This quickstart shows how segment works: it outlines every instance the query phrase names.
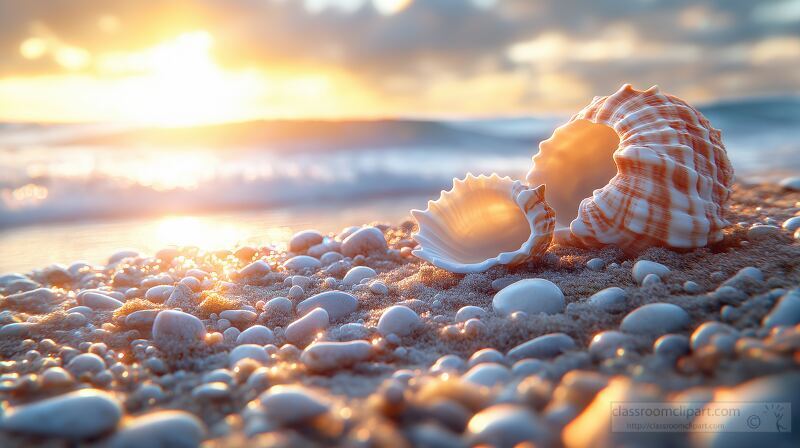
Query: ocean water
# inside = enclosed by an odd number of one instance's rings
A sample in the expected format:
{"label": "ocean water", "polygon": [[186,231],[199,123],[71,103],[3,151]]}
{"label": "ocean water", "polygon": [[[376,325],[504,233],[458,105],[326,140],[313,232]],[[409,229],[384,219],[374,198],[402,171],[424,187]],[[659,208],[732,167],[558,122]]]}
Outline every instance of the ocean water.
{"label": "ocean water", "polygon": [[[539,142],[568,117],[530,117],[526,118],[449,121],[398,120],[331,122],[259,122],[184,130],[135,129],[104,125],[0,125],[0,272],[24,271],[49,264],[84,260],[99,263],[117,249],[132,248],[148,253],[169,245],[195,245],[210,249],[230,248],[240,244],[265,244],[284,240],[294,231],[311,227],[327,232],[370,221],[397,222],[406,218],[411,208],[421,208],[464,173],[493,173],[523,178]],[[800,173],[800,98],[789,97],[740,100],[711,105],[701,108],[714,125],[723,131],[723,138],[739,178],[766,181]]]}

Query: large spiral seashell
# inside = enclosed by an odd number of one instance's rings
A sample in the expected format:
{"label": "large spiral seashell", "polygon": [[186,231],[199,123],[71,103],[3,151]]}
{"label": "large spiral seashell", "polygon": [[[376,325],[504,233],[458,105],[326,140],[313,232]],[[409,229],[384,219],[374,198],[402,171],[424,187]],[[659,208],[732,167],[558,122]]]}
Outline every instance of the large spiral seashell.
{"label": "large spiral seashell", "polygon": [[571,242],[589,246],[615,245],[630,252],[656,245],[677,248],[694,248],[720,241],[723,237],[723,228],[730,224],[723,218],[723,208],[730,195],[733,171],[718,130],[714,129],[700,112],[679,98],[660,93],[656,86],[642,92],[625,85],[610,96],[598,97],[540,144],[540,151],[533,159],[534,165],[526,177],[530,185],[546,184],[549,202],[555,211],[559,226],[569,226],[568,238]]}
{"label": "large spiral seashell", "polygon": [[439,200],[429,201],[426,211],[412,210],[411,214],[418,223],[419,230],[413,236],[420,246],[413,254],[441,268],[458,273],[482,272],[498,264],[510,265],[517,264],[542,255],[550,244],[555,223],[554,212],[544,200],[544,186],[529,188],[520,182],[493,174],[489,176],[468,174],[464,180],[454,179],[452,190],[442,192]]}

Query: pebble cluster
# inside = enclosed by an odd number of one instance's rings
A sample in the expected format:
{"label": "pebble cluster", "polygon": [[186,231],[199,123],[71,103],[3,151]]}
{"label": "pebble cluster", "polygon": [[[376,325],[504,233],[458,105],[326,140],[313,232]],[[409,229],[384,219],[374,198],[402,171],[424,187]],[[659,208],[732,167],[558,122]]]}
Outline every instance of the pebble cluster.
{"label": "pebble cluster", "polygon": [[[609,402],[630,400],[717,402],[778,400],[800,404],[800,249],[795,234],[800,226],[800,195],[762,186],[759,191],[764,205],[756,208],[735,201],[730,213],[738,220],[718,246],[680,254],[656,247],[632,258],[613,248],[592,251],[555,245],[541,262],[465,276],[447,273],[411,257],[413,225],[352,227],[328,236],[309,229],[295,235],[284,247],[243,247],[230,251],[206,252],[197,248],[167,248],[151,256],[121,250],[101,266],[82,262],[0,277],[0,446],[51,446],[55,443],[117,447],[272,446],[570,446],[715,446],[790,445],[793,434],[664,433],[610,433]],[[800,411],[791,423],[800,429]]]}

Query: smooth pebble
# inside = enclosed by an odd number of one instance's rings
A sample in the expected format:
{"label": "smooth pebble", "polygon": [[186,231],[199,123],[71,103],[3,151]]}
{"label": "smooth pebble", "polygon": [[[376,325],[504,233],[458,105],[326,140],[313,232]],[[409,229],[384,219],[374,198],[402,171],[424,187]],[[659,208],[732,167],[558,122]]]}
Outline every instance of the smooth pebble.
{"label": "smooth pebble", "polygon": [[548,280],[535,278],[520,280],[504,288],[495,295],[492,302],[493,307],[496,313],[506,316],[518,311],[522,311],[529,314],[543,313],[548,314],[555,314],[563,312],[565,305],[564,295],[560,288]]}

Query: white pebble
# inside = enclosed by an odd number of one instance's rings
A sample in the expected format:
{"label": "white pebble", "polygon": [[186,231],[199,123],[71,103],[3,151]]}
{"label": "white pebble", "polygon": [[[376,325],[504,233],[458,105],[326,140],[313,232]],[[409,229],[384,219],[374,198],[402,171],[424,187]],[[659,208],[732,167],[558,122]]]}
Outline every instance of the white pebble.
{"label": "white pebble", "polygon": [[243,278],[254,277],[259,277],[267,274],[271,272],[271,267],[266,261],[262,260],[256,260],[238,271],[238,275]]}
{"label": "white pebble", "polygon": [[800,191],[800,177],[788,177],[781,180],[779,184],[782,187],[787,190],[794,191]]}
{"label": "white pebble", "polygon": [[713,337],[720,334],[738,334],[738,331],[729,325],[713,321],[708,321],[697,327],[691,336],[690,343],[691,349],[695,351],[712,342]]}
{"label": "white pebble", "polygon": [[263,346],[254,344],[244,344],[236,347],[230,351],[228,358],[228,364],[231,368],[235,366],[237,362],[243,359],[252,359],[266,365],[269,361],[269,357]]}
{"label": "white pebble", "polygon": [[327,311],[323,308],[315,308],[307,314],[288,325],[285,331],[285,336],[288,341],[293,344],[304,344],[314,337],[316,333],[327,328],[329,324],[329,316]]}
{"label": "white pebble", "polygon": [[795,216],[791,218],[790,218],[783,222],[782,227],[786,230],[790,232],[794,232],[798,229],[800,229],[800,216]]}
{"label": "white pebble", "polygon": [[459,323],[464,322],[470,319],[475,318],[481,319],[485,317],[487,313],[483,308],[476,306],[472,305],[468,305],[459,309],[455,316],[455,322]]}
{"label": "white pebble", "polygon": [[126,422],[124,426],[117,431],[108,443],[111,448],[166,447],[175,448],[194,448],[199,446],[205,436],[206,428],[202,421],[192,414],[184,411],[174,410],[162,410],[135,417]]}
{"label": "white pebble", "polygon": [[175,310],[165,310],[158,313],[155,319],[152,332],[154,343],[162,349],[169,348],[173,350],[186,348],[190,345],[204,340],[206,334],[206,330],[202,321],[193,315]]}
{"label": "white pebble", "polygon": [[323,254],[320,258],[322,265],[326,266],[343,259],[344,257],[343,255],[337,252],[330,251]]}
{"label": "white pebble", "polygon": [[368,255],[372,253],[385,253],[388,247],[383,234],[378,228],[369,226],[359,229],[348,236],[342,241],[341,250],[342,254],[351,258],[357,255]]}
{"label": "white pebble", "polygon": [[483,363],[494,363],[501,364],[505,362],[505,358],[504,355],[495,349],[491,348],[484,348],[473,353],[473,355],[469,358],[468,362],[468,366],[471,367]]}
{"label": "white pebble", "polygon": [[632,274],[636,282],[641,285],[648,274],[654,274],[660,278],[670,272],[670,269],[662,264],[647,260],[640,260],[635,263],[632,269]]}
{"label": "white pebble", "polygon": [[308,249],[312,246],[322,243],[324,238],[320,232],[315,230],[306,230],[295,233],[290,239],[288,247],[289,251],[297,253],[302,252]]}
{"label": "white pebble", "polygon": [[773,225],[753,225],[747,232],[747,239],[753,241],[759,241],[777,237],[781,235],[781,228]]}
{"label": "white pebble", "polygon": [[492,302],[495,312],[501,315],[509,315],[517,311],[521,311],[531,314],[545,313],[550,314],[555,314],[563,312],[565,305],[564,295],[558,286],[547,280],[538,278],[520,280],[506,287],[495,295]]}
{"label": "white pebble", "polygon": [[349,270],[342,280],[342,285],[349,287],[361,283],[364,279],[368,279],[373,278],[377,276],[377,272],[373,269],[369,267],[365,266],[355,266]]}
{"label": "white pebble", "polygon": [[274,342],[274,334],[270,329],[262,325],[253,325],[240,333],[236,340],[237,345],[249,344],[266,345]]}
{"label": "white pebble", "polygon": [[701,289],[700,285],[693,281],[686,281],[683,285],[683,289],[685,293],[692,294],[697,294],[701,292],[702,292],[702,287]]}
{"label": "white pebble", "polygon": [[96,374],[106,369],[105,361],[98,355],[91,353],[83,353],[71,359],[65,368],[76,377],[80,378],[83,374]]}
{"label": "white pebble", "polygon": [[321,264],[319,260],[310,256],[304,255],[298,255],[284,262],[283,267],[288,270],[299,271],[314,271],[320,268]]}
{"label": "white pebble", "polygon": [[94,310],[114,310],[122,306],[122,302],[111,297],[110,296],[95,292],[90,292],[78,295],[78,302],[80,305],[87,306]]}
{"label": "white pebble", "polygon": [[374,281],[376,282],[371,283],[369,287],[371,292],[374,294],[380,295],[384,296],[389,294],[389,290],[387,286],[382,282],[378,281]]}
{"label": "white pebble", "polygon": [[300,358],[309,370],[316,372],[322,372],[343,369],[363,361],[369,358],[372,352],[372,346],[369,342],[361,340],[356,341],[342,342],[321,342],[313,343],[304,350]]}
{"label": "white pebble", "polygon": [[551,443],[549,432],[539,417],[527,408],[519,405],[509,404],[497,404],[479,412],[470,419],[466,432],[471,447],[476,445],[502,447],[510,447],[529,442],[536,446],[547,446]]}
{"label": "white pebble", "polygon": [[608,287],[593,294],[588,300],[589,303],[599,308],[607,311],[617,309],[621,307],[625,304],[627,295],[623,289],[618,287]]}
{"label": "white pebble", "polygon": [[109,394],[93,389],[85,389],[11,408],[3,415],[2,424],[3,430],[13,432],[47,437],[62,438],[72,440],[82,440],[97,436],[111,430],[116,426],[122,415],[122,409],[119,403]]}
{"label": "white pebble", "polygon": [[384,311],[379,320],[377,327],[379,332],[383,335],[395,334],[399,336],[404,336],[411,333],[421,324],[421,320],[416,312],[405,306],[400,305],[396,305],[388,308]]}
{"label": "white pebble", "polygon": [[298,424],[328,412],[329,406],[316,392],[299,385],[278,385],[272,387],[262,394],[259,399],[268,417],[277,423],[284,425],[291,425]]}
{"label": "white pebble", "polygon": [[267,302],[264,306],[264,310],[269,316],[276,315],[287,315],[291,314],[293,306],[292,302],[288,298],[284,297],[275,297]]}
{"label": "white pebble", "polygon": [[315,295],[304,300],[298,304],[296,308],[298,313],[302,315],[315,308],[321,308],[325,309],[329,316],[330,320],[334,321],[342,318],[354,312],[358,307],[358,299],[351,294],[340,291],[327,291]]}
{"label": "white pebble", "polygon": [[800,323],[800,290],[794,290],[787,293],[781,297],[763,321],[764,328],[771,328],[783,325],[788,326],[792,326]]}
{"label": "white pebble", "polygon": [[174,291],[175,287],[171,285],[157,285],[149,288],[145,294],[145,299],[155,303],[164,303]]}
{"label": "white pebble", "polygon": [[239,328],[247,326],[256,320],[257,316],[255,312],[247,310],[242,309],[238,310],[225,310],[219,313],[219,318],[224,319],[230,320],[231,324]]}
{"label": "white pebble", "polygon": [[519,345],[510,350],[507,355],[510,360],[517,360],[525,358],[552,358],[564,352],[574,349],[576,345],[574,341],[570,336],[563,333],[552,333],[537,337]]}
{"label": "white pebble", "polygon": [[679,331],[688,326],[690,320],[689,316],[684,309],[674,304],[664,303],[653,303],[641,306],[627,314],[620,326],[621,330],[628,333],[659,335],[667,333]]}
{"label": "white pebble", "polygon": [[293,285],[290,289],[288,293],[288,298],[291,300],[298,300],[303,297],[304,293],[304,291],[302,287],[298,285]]}
{"label": "white pebble", "polygon": [[587,268],[593,271],[598,271],[602,270],[605,265],[605,261],[603,259],[599,258],[593,258],[586,262],[586,264]]}
{"label": "white pebble", "polygon": [[604,331],[594,336],[589,346],[589,353],[594,357],[598,359],[603,359],[615,356],[618,350],[627,348],[632,345],[632,339],[629,335],[616,331]]}
{"label": "white pebble", "polygon": [[466,365],[465,361],[457,355],[450,354],[448,355],[444,355],[437,359],[437,361],[430,367],[429,371],[434,374],[445,372],[456,372],[462,370]]}
{"label": "white pebble", "polygon": [[652,274],[647,274],[643,280],[642,279],[641,285],[645,287],[654,286],[660,284],[661,284],[661,280],[659,276],[651,273]]}
{"label": "white pebble", "polygon": [[511,378],[511,372],[502,364],[488,362],[490,363],[482,363],[474,366],[462,376],[462,379],[468,382],[479,385],[490,387],[508,382]]}
{"label": "white pebble", "polygon": [[230,396],[230,388],[225,382],[211,382],[209,383],[201,384],[193,389],[191,393],[193,399],[200,401],[206,401],[219,400]]}

